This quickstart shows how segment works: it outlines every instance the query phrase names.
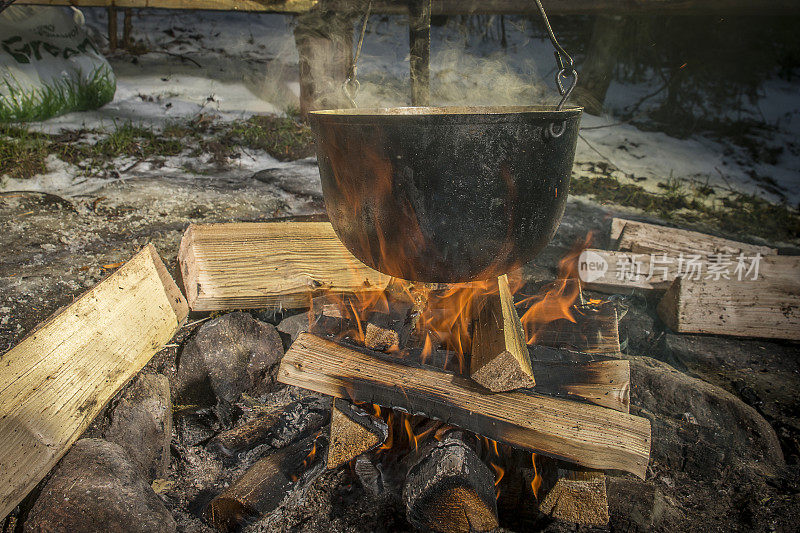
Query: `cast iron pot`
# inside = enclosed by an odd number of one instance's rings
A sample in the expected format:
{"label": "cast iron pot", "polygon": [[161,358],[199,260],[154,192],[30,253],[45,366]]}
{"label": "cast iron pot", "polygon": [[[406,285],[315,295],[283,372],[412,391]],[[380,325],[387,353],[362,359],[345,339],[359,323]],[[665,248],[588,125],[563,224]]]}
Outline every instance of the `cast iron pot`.
{"label": "cast iron pot", "polygon": [[509,272],[531,260],[553,237],[564,212],[582,107],[531,106],[527,107],[426,107],[324,110],[309,113],[315,139],[326,209],[334,230],[348,249],[365,264],[386,274],[408,280],[428,282],[463,282],[494,277]]}

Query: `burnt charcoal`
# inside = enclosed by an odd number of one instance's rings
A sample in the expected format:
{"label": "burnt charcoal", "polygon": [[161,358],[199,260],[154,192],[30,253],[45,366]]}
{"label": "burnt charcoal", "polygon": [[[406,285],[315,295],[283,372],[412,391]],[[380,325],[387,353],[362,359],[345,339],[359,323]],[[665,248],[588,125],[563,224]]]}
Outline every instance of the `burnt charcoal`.
{"label": "burnt charcoal", "polygon": [[272,437],[266,440],[273,448],[281,448],[299,439],[307,436],[317,431],[329,422],[330,418],[332,398],[323,396],[316,397],[306,397],[290,404],[286,408],[280,415],[280,419],[272,428]]}
{"label": "burnt charcoal", "polygon": [[78,441],[59,463],[32,507],[24,528],[25,533],[38,533],[70,531],[92,533],[123,532],[138,533],[170,533],[176,531],[175,521],[136,464],[119,445],[100,439],[83,439]]}
{"label": "burnt charcoal", "polygon": [[283,354],[283,345],[275,326],[254,319],[247,313],[233,312],[203,324],[184,346],[179,359],[176,381],[176,395],[180,403],[186,405],[213,405],[217,399],[234,405],[244,391],[252,395],[260,395],[269,391],[274,383],[277,366]]}
{"label": "burnt charcoal", "polygon": [[168,378],[159,374],[141,374],[136,378],[115,403],[111,416],[111,423],[105,434],[106,439],[121,446],[140,467],[145,476],[150,480],[165,476],[169,466],[170,454],[170,443],[172,432],[172,406]]}
{"label": "burnt charcoal", "polygon": [[218,423],[213,413],[209,410],[202,410],[195,412],[180,413],[176,418],[176,428],[179,440],[185,446],[195,446],[204,443],[215,436]]}

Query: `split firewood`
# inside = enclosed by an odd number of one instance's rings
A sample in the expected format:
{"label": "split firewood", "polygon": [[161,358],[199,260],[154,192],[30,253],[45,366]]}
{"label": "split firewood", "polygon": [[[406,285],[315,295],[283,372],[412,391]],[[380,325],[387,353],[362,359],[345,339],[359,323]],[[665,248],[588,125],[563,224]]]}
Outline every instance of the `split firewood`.
{"label": "split firewood", "polygon": [[360,455],[376,448],[386,441],[389,431],[386,422],[373,416],[346,400],[337,397],[333,402],[328,450],[326,465],[328,469],[336,468],[345,464]]}
{"label": "split firewood", "polygon": [[643,477],[649,460],[650,438],[650,424],[646,419],[592,405],[535,394],[514,392],[490,393],[470,380],[448,372],[401,364],[378,352],[346,347],[304,332],[284,355],[278,375],[279,381],[333,396],[361,402],[389,405],[407,412],[446,422],[514,446],[562,458],[591,468],[624,470]]}
{"label": "split firewood", "polygon": [[592,355],[535,345],[529,347],[534,373],[537,377],[536,385],[530,390],[534,392],[558,396],[577,397],[608,408],[623,412],[629,412],[630,398],[630,363],[626,360]]}
{"label": "split firewood", "polygon": [[679,277],[665,294],[658,306],[658,315],[672,330],[683,333],[699,333],[738,336],[800,340],[800,257],[786,258],[787,269],[780,275],[776,274],[756,281],[718,280],[691,280]]}
{"label": "split firewood", "polygon": [[706,255],[719,253],[737,255],[741,253],[748,255],[754,255],[758,253],[764,256],[777,254],[777,249],[768,247],[743,243],[698,232],[616,218],[611,221],[611,241],[616,243],[616,250],[640,253],[666,253],[677,257],[681,253]]}
{"label": "split firewood", "polygon": [[598,304],[590,303],[579,303],[572,306],[571,311],[574,321],[563,319],[556,320],[543,327],[537,328],[533,341],[534,344],[553,347],[559,347],[586,353],[618,356],[621,350],[620,346],[618,328],[618,316],[615,304],[610,301]]}
{"label": "split firewood", "polygon": [[187,304],[152,245],[148,245],[114,273],[43,324],[2,357],[3,372],[0,378],[0,516],[6,516],[61,458],[108,402],[153,356],[174,335],[188,315]]}
{"label": "split firewood", "polygon": [[204,512],[205,519],[219,530],[228,532],[237,530],[244,522],[270,512],[280,504],[299,477],[303,475],[318,454],[317,443],[313,437],[307,437],[301,441],[277,451],[255,462],[244,474],[210,502]]}
{"label": "split firewood", "polygon": [[353,256],[343,245],[328,222],[311,222],[278,221],[261,223],[191,224],[182,238],[178,257],[185,290],[191,309],[195,311],[205,311],[267,307],[296,308],[308,307],[314,295],[323,293],[346,294],[358,291],[383,291],[391,278],[367,267]]}
{"label": "split firewood", "polygon": [[541,501],[539,507],[540,511],[552,517],[585,525],[606,525],[609,520],[608,504],[606,490],[605,475],[599,471],[569,467],[565,469],[559,468],[557,481]]}
{"label": "split firewood", "polygon": [[506,391],[534,386],[535,382],[530,359],[526,345],[524,333],[509,286],[507,275],[497,277],[498,291],[479,303],[479,310],[474,325],[470,366],[470,377],[476,382],[494,392]]}
{"label": "split firewood", "polygon": [[403,489],[403,498],[409,523],[420,530],[447,533],[490,531],[498,527],[497,510],[494,486],[494,475],[473,450],[464,442],[461,431],[449,431],[441,441],[433,440],[426,445],[423,452],[415,455],[416,461],[412,463],[408,471]]}

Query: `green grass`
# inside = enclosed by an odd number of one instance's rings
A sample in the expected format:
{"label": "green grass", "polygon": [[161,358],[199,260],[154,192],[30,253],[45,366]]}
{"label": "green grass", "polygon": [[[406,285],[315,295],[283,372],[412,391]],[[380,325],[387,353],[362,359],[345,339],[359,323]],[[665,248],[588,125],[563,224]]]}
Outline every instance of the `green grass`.
{"label": "green grass", "polygon": [[800,238],[800,213],[784,204],[776,204],[754,195],[735,193],[709,201],[712,189],[704,184],[690,189],[677,180],[670,179],[659,185],[663,193],[650,192],[635,184],[623,184],[611,176],[583,177],[573,176],[570,191],[574,195],[586,195],[601,203],[618,205],[635,208],[673,222],[685,224],[700,224],[710,226],[730,235],[750,235],[762,237],[770,241],[798,242]]}
{"label": "green grass", "polygon": [[264,150],[272,156],[281,161],[297,159],[314,155],[313,135],[309,127],[290,116],[283,117],[266,115],[256,115],[245,121],[234,124],[230,131],[230,142],[247,148]]}
{"label": "green grass", "polygon": [[88,80],[78,79],[61,80],[44,86],[39,90],[26,90],[17,83],[4,79],[6,94],[0,94],[0,123],[39,121],[68,112],[95,109],[112,100],[116,89],[115,77],[110,69],[104,66],[98,68],[89,76]]}

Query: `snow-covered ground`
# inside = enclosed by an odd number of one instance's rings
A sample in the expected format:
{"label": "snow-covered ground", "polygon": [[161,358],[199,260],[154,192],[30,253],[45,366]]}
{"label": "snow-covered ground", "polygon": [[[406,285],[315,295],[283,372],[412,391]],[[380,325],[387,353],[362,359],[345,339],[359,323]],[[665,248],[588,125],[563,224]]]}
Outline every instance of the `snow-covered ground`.
{"label": "snow-covered ground", "polygon": [[[291,17],[267,14],[138,10],[133,21],[134,35],[150,52],[135,57],[120,51],[109,58],[117,76],[117,92],[113,102],[96,111],[69,114],[34,126],[46,130],[108,127],[129,121],[157,126],[203,113],[218,115],[219,120],[237,120],[255,113],[277,112],[297,105],[299,87]],[[612,83],[606,103],[609,116],[584,115],[575,163],[607,161],[622,171],[619,178],[657,192],[659,183],[672,179],[760,195],[774,201],[786,201],[792,206],[800,205],[800,84],[776,80],[766,82],[760,102],[750,110],[752,115],[772,127],[771,138],[762,139],[769,145],[785,147],[774,165],[752,161],[742,148],[698,135],[683,140],[618,122],[613,115],[653,89],[646,84],[635,86]],[[466,34],[456,21],[432,29],[432,101],[440,105],[494,105],[552,103],[558,98],[553,84],[554,66],[550,43],[534,36],[530,22],[510,18],[506,23],[507,46],[503,49],[496,40]],[[358,69],[362,87],[358,102],[361,107],[408,105],[408,31],[403,17],[372,16]],[[66,195],[86,193],[94,184],[73,168],[53,160],[50,174],[25,181],[7,180],[1,185],[8,189],[42,189]],[[240,167],[226,174],[229,178],[283,165],[267,155],[249,153],[241,158]],[[106,32],[105,10],[85,9],[86,22],[100,35]],[[159,173],[187,178],[185,160],[171,157]],[[147,165],[140,165],[120,177],[124,179],[148,174]],[[761,176],[772,181],[766,189]]]}

